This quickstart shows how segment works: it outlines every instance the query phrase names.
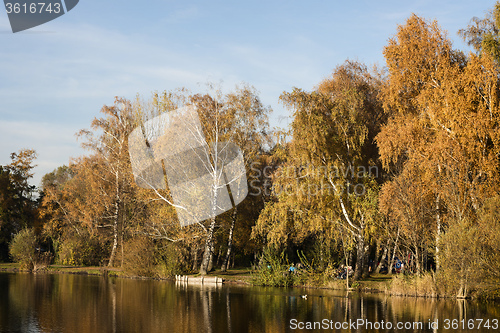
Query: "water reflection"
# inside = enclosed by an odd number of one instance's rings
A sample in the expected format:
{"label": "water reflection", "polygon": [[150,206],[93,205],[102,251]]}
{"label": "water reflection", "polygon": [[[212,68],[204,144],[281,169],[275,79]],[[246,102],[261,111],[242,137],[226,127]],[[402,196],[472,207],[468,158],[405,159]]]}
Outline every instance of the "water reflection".
{"label": "water reflection", "polygon": [[[373,323],[422,323],[422,327],[413,327],[402,331],[421,332],[477,331],[492,332],[492,319],[500,319],[500,306],[495,303],[465,301],[391,297],[384,295],[347,295],[336,291],[305,289],[262,288],[239,286],[215,285],[192,285],[162,281],[123,279],[73,275],[31,274],[18,274],[0,273],[0,332],[280,332],[313,331],[296,329],[300,324],[329,323],[327,331],[350,332],[390,332],[396,329],[379,328],[363,326],[348,326],[335,331],[335,324],[354,322],[360,319]],[[490,319],[490,329],[476,330],[467,329],[469,319]],[[466,330],[444,330],[445,319],[464,321]],[[431,327],[431,322],[438,322],[438,327]],[[307,298],[300,297],[307,294]]]}

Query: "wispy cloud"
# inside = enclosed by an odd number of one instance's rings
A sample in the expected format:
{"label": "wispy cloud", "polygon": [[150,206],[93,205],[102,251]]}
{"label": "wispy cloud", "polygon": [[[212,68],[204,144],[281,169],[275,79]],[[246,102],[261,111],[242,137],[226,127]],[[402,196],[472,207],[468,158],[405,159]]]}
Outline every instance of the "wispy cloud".
{"label": "wispy cloud", "polygon": [[179,8],[174,10],[166,16],[166,18],[162,20],[165,23],[178,23],[182,21],[192,21],[200,17],[201,17],[201,12],[198,6],[191,4],[186,4],[185,7]]}
{"label": "wispy cloud", "polygon": [[[269,2],[199,2],[191,4],[156,1],[151,5],[123,2],[82,2],[68,15],[30,33],[11,34],[6,14],[0,16],[0,164],[8,163],[9,153],[24,147],[35,148],[39,153],[38,176],[82,153],[72,134],[79,129],[88,127],[103,105],[113,103],[114,95],[133,99],[137,92],[148,98],[150,91],[186,87],[194,91],[203,90],[199,83],[224,80],[225,89],[245,80],[257,89],[264,104],[269,104],[277,111],[272,117],[277,125],[281,116],[288,114],[278,102],[279,95],[295,86],[308,90],[312,89],[338,65],[349,57],[369,63],[383,62],[382,49],[399,24],[414,11],[442,20],[452,36],[458,26],[463,27],[472,16],[480,16],[495,3],[480,5],[473,2],[419,0],[415,2],[387,1],[334,2],[320,1],[305,2],[293,1]],[[36,33],[50,29],[53,33]]]}

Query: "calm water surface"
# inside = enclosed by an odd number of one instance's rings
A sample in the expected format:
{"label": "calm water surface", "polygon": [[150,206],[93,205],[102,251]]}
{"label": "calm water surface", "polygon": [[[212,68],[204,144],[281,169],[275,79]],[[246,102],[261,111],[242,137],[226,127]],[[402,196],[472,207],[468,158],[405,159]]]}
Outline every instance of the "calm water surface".
{"label": "calm water surface", "polygon": [[[345,293],[324,290],[302,289],[264,288],[241,286],[214,286],[180,285],[173,282],[109,278],[91,276],[60,274],[26,274],[0,273],[0,332],[225,332],[428,332],[500,332],[500,305],[496,303],[448,300],[436,300],[352,294],[346,297]],[[477,329],[482,319],[481,326],[490,326]],[[398,323],[402,329],[396,330]]]}

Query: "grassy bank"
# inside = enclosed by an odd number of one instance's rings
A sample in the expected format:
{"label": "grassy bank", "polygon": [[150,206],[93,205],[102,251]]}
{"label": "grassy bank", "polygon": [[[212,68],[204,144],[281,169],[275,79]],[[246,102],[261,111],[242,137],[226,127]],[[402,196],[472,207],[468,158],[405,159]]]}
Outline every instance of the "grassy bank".
{"label": "grassy bank", "polygon": [[[119,269],[114,269],[116,268],[109,269],[105,267],[99,267],[95,266],[85,267],[61,265],[50,265],[42,267],[37,267],[31,272],[36,273],[42,273],[65,274],[77,274],[88,275],[105,276],[103,275],[112,276],[119,276],[124,277],[128,275],[124,273]],[[29,270],[21,269],[19,264],[15,263],[0,263],[0,271],[7,272],[30,272]]]}
{"label": "grassy bank", "polygon": [[[169,280],[171,277],[146,277],[135,275],[125,271],[120,268],[113,268],[94,266],[80,266],[58,265],[48,265],[50,266],[39,267],[35,267],[34,273],[72,274],[92,275],[101,276],[112,276],[130,278],[152,278]],[[212,272],[208,275],[222,277],[227,283],[244,284],[251,284],[251,268],[234,268],[236,269],[231,269],[225,272],[218,270]],[[30,271],[21,269],[19,263],[0,263],[0,271],[9,272],[28,272]],[[191,276],[196,276],[199,274],[191,274]]]}
{"label": "grassy bank", "polygon": [[[70,274],[92,275],[101,276],[112,276],[128,278],[145,278],[126,272],[119,268],[112,268],[93,266],[50,265],[46,267],[40,268],[34,272],[37,273]],[[255,272],[250,268],[243,267],[236,268],[223,272],[216,270],[209,273],[210,276],[216,276],[224,279],[224,283],[234,284],[261,285],[255,281]],[[372,276],[361,281],[351,283],[351,289],[363,292],[387,292],[392,277],[384,275]],[[296,284],[293,286],[300,287],[321,288],[343,290],[347,289],[345,280],[331,279],[327,281],[317,278],[312,280],[309,276],[308,280],[304,279],[301,284]],[[27,271],[21,269],[17,263],[0,263],[0,271],[15,272]],[[155,277],[158,279],[163,279],[168,280],[168,277]],[[198,274],[189,274],[189,276],[198,276]]]}

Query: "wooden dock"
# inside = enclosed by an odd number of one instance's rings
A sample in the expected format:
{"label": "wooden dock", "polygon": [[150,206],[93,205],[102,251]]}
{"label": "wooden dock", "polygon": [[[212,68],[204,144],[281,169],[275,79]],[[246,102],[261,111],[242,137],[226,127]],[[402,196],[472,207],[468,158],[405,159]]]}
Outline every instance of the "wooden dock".
{"label": "wooden dock", "polygon": [[213,276],[192,276],[176,275],[175,278],[176,282],[186,283],[193,284],[221,284],[223,283],[223,279],[219,277]]}

